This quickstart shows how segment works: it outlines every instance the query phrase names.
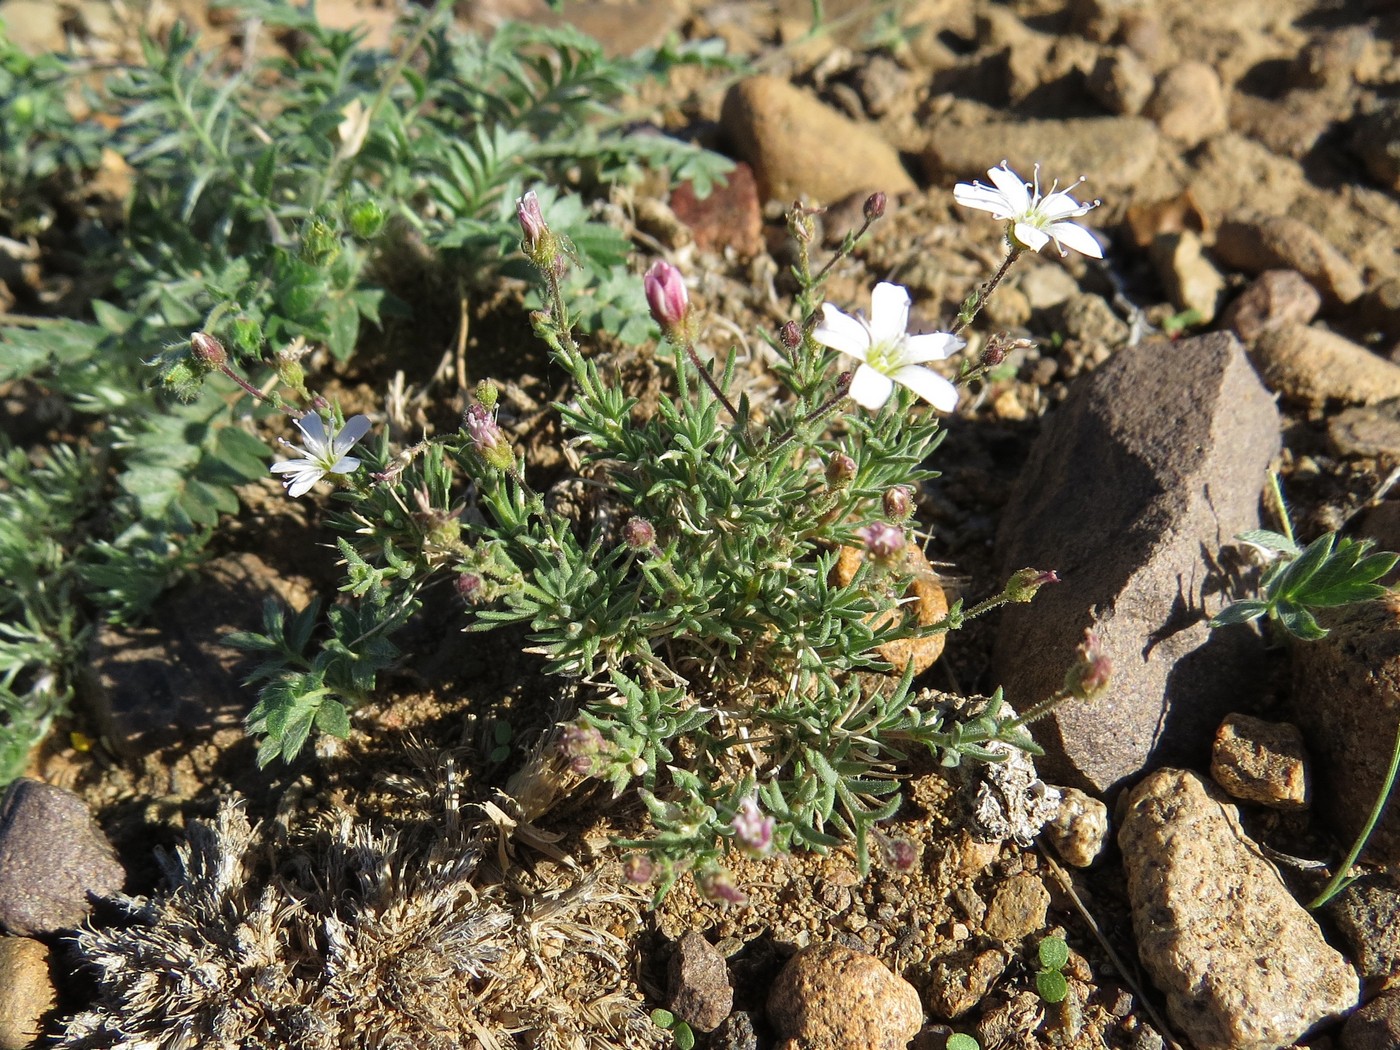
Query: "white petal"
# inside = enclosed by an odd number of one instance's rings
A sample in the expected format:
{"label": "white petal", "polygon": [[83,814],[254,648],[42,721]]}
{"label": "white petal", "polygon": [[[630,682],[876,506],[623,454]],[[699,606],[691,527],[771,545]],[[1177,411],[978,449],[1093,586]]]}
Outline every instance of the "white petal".
{"label": "white petal", "polygon": [[1096,238],[1085,228],[1071,222],[1059,222],[1048,227],[1047,231],[1048,235],[1064,246],[1093,258],[1103,258],[1103,251]]}
{"label": "white petal", "polygon": [[287,489],[289,495],[295,498],[299,497],[311,489],[323,476],[322,471],[318,470],[309,470],[291,479]]}
{"label": "white petal", "polygon": [[870,333],[860,321],[844,313],[830,303],[824,303],[823,308],[823,318],[813,331],[813,338],[818,342],[838,351],[863,361],[871,343]]}
{"label": "white petal", "polygon": [[946,359],[959,350],[965,345],[964,340],[948,333],[934,332],[909,336],[906,341],[904,351],[901,355],[901,362],[905,364],[919,364],[929,361]]}
{"label": "white petal", "polygon": [[1005,198],[1013,214],[1023,214],[1029,209],[1032,200],[1030,192],[1022,178],[1004,165],[988,170],[988,176]]}
{"label": "white petal", "polygon": [[890,378],[870,366],[862,365],[856,372],[848,392],[850,397],[863,407],[870,410],[878,410],[887,402],[893,391],[894,383]]}
{"label": "white petal", "polygon": [[328,472],[338,474],[348,474],[353,472],[359,468],[361,461],[359,458],[347,455],[340,457],[330,468]]}
{"label": "white petal", "polygon": [[1058,191],[1047,196],[1040,202],[1039,210],[1042,215],[1051,220],[1057,220],[1085,214],[1095,206],[1093,203],[1081,203],[1074,199],[1068,192]]}
{"label": "white petal", "polygon": [[874,287],[871,297],[870,335],[872,344],[892,343],[906,334],[911,297],[905,287],[887,282],[880,282]]}
{"label": "white petal", "polygon": [[956,202],[965,206],[990,212],[997,219],[1009,219],[1013,211],[1011,204],[1002,193],[992,188],[976,184],[956,184],[953,191]]}
{"label": "white petal", "polygon": [[282,473],[297,472],[305,470],[320,470],[319,465],[308,458],[297,458],[289,460],[277,462],[270,467],[270,471],[274,473]]}
{"label": "white petal", "polygon": [[346,452],[368,432],[371,426],[370,420],[364,415],[356,415],[347,420],[344,427],[340,430],[331,445],[331,456],[341,456]]}
{"label": "white petal", "polygon": [[327,437],[324,422],[318,412],[308,412],[296,421],[296,425],[303,433],[305,440],[304,444],[313,459],[326,449]]}
{"label": "white petal", "polygon": [[1012,233],[1015,239],[1030,250],[1038,252],[1050,239],[1046,233],[1035,227],[1023,222],[1015,222]]}
{"label": "white petal", "polygon": [[926,368],[916,365],[910,365],[899,369],[893,375],[893,380],[912,390],[920,397],[942,412],[950,412],[956,407],[959,395],[956,387],[949,380]]}

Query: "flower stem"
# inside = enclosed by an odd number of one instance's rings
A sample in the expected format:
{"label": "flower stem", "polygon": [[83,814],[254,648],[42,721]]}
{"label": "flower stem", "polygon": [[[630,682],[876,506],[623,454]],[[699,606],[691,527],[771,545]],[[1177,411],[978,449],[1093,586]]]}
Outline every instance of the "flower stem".
{"label": "flower stem", "polygon": [[1400,729],[1397,734],[1389,766],[1380,791],[1367,820],[1346,857],[1321,893],[1306,906],[1311,911],[1323,906],[1353,882],[1356,877],[1351,874],[1351,870],[1379,820],[1388,801],[1400,769]]}
{"label": "flower stem", "polygon": [[951,334],[958,335],[970,325],[1000,283],[1005,278],[1011,267],[1024,251],[1021,247],[1012,246],[1006,258],[995,273],[985,282],[964,302],[956,323],[952,329]]}

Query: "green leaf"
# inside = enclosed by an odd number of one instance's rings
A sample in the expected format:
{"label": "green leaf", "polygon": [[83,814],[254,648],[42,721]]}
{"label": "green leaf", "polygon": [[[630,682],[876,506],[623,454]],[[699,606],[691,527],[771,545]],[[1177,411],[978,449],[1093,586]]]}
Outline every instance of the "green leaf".
{"label": "green leaf", "polygon": [[315,727],[321,731],[339,739],[346,739],[350,731],[350,724],[348,712],[345,706],[336,700],[328,698],[322,702],[315,715]]}
{"label": "green leaf", "polygon": [[1235,624],[1250,622],[1268,613],[1270,607],[1268,603],[1264,601],[1251,599],[1233,602],[1209,620],[1209,626],[1215,628]]}
{"label": "green leaf", "polygon": [[1067,942],[1061,937],[1046,937],[1039,942],[1037,951],[1040,962],[1043,968],[1052,969],[1062,969],[1069,960],[1069,948]]}
{"label": "green leaf", "polygon": [[1068,984],[1064,975],[1057,969],[1046,969],[1038,972],[1035,977],[1038,994],[1047,1003],[1054,1004],[1062,1002],[1068,994]]}
{"label": "green leaf", "polygon": [[1265,529],[1247,531],[1236,536],[1236,541],[1292,556],[1296,556],[1301,552],[1296,543],[1283,534]]}
{"label": "green leaf", "polygon": [[949,1035],[945,1045],[947,1050],[980,1050],[980,1045],[975,1037],[962,1033],[954,1033]]}
{"label": "green leaf", "polygon": [[1271,594],[1286,598],[1290,598],[1316,574],[1331,556],[1336,537],[1336,533],[1326,533],[1316,539],[1294,560],[1288,563],[1283,570],[1273,582]]}
{"label": "green leaf", "polygon": [[1328,631],[1320,626],[1312,614],[1305,609],[1286,603],[1281,603],[1273,612],[1274,618],[1286,631],[1303,640],[1317,640],[1326,636]]}

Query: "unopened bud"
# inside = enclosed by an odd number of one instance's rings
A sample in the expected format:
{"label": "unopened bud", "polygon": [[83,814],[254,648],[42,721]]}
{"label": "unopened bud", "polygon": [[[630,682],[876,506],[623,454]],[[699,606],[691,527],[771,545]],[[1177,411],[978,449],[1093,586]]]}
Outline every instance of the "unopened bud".
{"label": "unopened bud", "polygon": [[800,325],[794,320],[789,320],[780,329],[780,340],[783,346],[790,351],[796,350],[802,343],[802,333]]}
{"label": "unopened bud", "polygon": [[227,353],[221,342],[210,334],[201,331],[191,335],[190,340],[191,351],[196,361],[205,368],[210,369],[217,368],[225,364],[227,360]]}
{"label": "unopened bud", "polygon": [[1065,675],[1064,688],[1070,695],[1082,700],[1095,700],[1107,690],[1112,676],[1112,661],[1102,650],[1102,643],[1097,633],[1091,627],[1085,630],[1085,639],[1076,652],[1076,661]]}
{"label": "unopened bud", "polygon": [[481,380],[475,388],[474,395],[477,402],[488,411],[493,410],[497,404],[499,391],[496,386],[489,380]]}
{"label": "unopened bud", "polygon": [[564,726],[557,744],[558,752],[567,760],[572,771],[583,776],[591,775],[595,770],[597,760],[609,750],[607,743],[600,732],[594,727],[579,722]]}
{"label": "unopened bud", "polygon": [[884,192],[877,192],[870,195],[865,201],[863,211],[866,221],[873,221],[882,217],[886,209],[887,197]]}
{"label": "unopened bud", "polygon": [[1000,341],[990,340],[980,355],[980,363],[984,366],[990,368],[996,367],[1004,361],[1006,354],[1004,345]]}
{"label": "unopened bud", "polygon": [[527,255],[532,255],[538,248],[547,231],[547,227],[537,195],[532,189],[516,200],[516,214],[523,233],[522,248]]}
{"label": "unopened bud", "polygon": [[1060,578],[1054,570],[1039,570],[1031,568],[1024,568],[1012,574],[1005,586],[1003,594],[1007,601],[1017,603],[1027,603],[1031,601],[1039,589],[1045,585],[1061,582]]}
{"label": "unopened bud", "polygon": [[375,237],[383,229],[386,219],[385,211],[373,200],[360,200],[351,206],[347,214],[348,223],[353,234],[358,238],[365,240]]}
{"label": "unopened bud", "polygon": [[888,837],[883,839],[880,843],[880,850],[881,858],[886,866],[895,872],[906,872],[912,870],[917,859],[917,852],[913,844],[908,839]]}
{"label": "unopened bud", "polygon": [[901,523],[910,517],[913,508],[911,494],[908,487],[900,485],[887,489],[882,498],[882,508],[885,516],[890,522]]}
{"label": "unopened bud", "polygon": [[623,864],[623,877],[634,884],[644,884],[650,882],[654,873],[654,865],[650,857],[642,854],[634,854],[627,857]]}
{"label": "unopened bud", "polygon": [[825,475],[828,486],[832,488],[837,488],[846,484],[854,478],[858,469],[856,461],[848,455],[837,452],[832,455],[826,466]]}
{"label": "unopened bud", "polygon": [[457,595],[466,603],[472,605],[476,604],[480,601],[484,584],[480,575],[469,572],[463,572],[456,578],[455,585]]}
{"label": "unopened bud", "polygon": [[889,563],[905,548],[905,537],[903,529],[887,522],[877,521],[856,530],[855,535],[862,540],[868,555],[878,563]]}
{"label": "unopened bud", "polygon": [[749,796],[741,801],[737,811],[731,821],[736,840],[744,850],[752,854],[759,855],[765,854],[771,849],[775,820],[772,816],[763,815],[755,797]]}
{"label": "unopened bud", "polygon": [[735,884],[731,875],[725,870],[718,868],[712,868],[696,875],[696,880],[699,890],[709,899],[722,901],[736,905],[743,905],[748,903],[747,895]]}
{"label": "unopened bud", "polygon": [[631,516],[623,526],[623,536],[624,542],[628,548],[634,551],[649,551],[654,547],[656,538],[654,526],[647,519],[637,516]]}
{"label": "unopened bud", "polygon": [[659,259],[649,268],[644,277],[644,291],[653,318],[668,338],[673,338],[682,331],[688,312],[688,294],[679,269]]}
{"label": "unopened bud", "polygon": [[464,415],[464,426],[470,437],[476,452],[491,466],[497,469],[506,470],[514,466],[515,461],[514,452],[500,427],[489,410],[479,403],[473,403]]}

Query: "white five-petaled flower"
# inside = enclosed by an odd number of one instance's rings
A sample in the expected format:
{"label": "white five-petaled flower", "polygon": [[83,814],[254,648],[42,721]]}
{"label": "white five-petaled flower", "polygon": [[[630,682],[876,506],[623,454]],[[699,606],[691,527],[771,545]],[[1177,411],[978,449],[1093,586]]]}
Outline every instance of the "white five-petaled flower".
{"label": "white five-petaled flower", "polygon": [[1034,185],[1025,183],[1003,160],[1002,165],[987,170],[993,186],[987,186],[978,181],[956,184],[952,193],[959,204],[986,211],[1009,224],[1008,235],[1014,244],[1037,252],[1052,240],[1062,257],[1068,248],[1095,258],[1103,258],[1102,247],[1086,228],[1069,220],[1084,215],[1101,202],[1080,203],[1066,190],[1057,190],[1053,184],[1050,191],[1042,197],[1039,180],[1039,164],[1035,168]]}
{"label": "white five-petaled flower", "polygon": [[879,410],[888,400],[898,382],[941,411],[950,412],[957,406],[958,389],[947,379],[922,366],[925,362],[946,359],[964,345],[963,339],[948,333],[906,334],[911,299],[905,287],[881,281],[872,291],[870,319],[847,315],[830,302],[823,304],[823,319],[812,332],[814,340],[862,362],[855,372],[848,394],[867,410]]}
{"label": "white five-petaled flower", "polygon": [[282,479],[290,496],[299,498],[327,474],[349,474],[360,467],[361,459],[348,455],[349,450],[370,430],[370,420],[364,415],[352,416],[339,430],[332,424],[327,424],[317,412],[309,412],[295,422],[304,437],[304,447],[298,448],[283,440],[282,444],[304,453],[301,457],[276,463],[270,468],[273,473],[288,475]]}

